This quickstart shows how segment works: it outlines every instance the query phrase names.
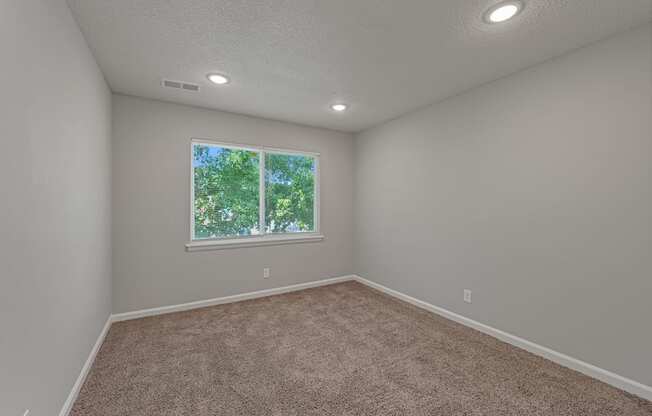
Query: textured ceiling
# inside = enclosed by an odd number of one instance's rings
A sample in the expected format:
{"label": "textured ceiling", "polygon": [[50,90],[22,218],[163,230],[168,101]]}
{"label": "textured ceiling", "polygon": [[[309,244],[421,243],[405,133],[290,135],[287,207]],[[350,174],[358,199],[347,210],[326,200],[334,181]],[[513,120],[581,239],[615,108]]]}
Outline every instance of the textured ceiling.
{"label": "textured ceiling", "polygon": [[[483,22],[482,13],[497,0],[113,0],[68,0],[70,5],[113,91],[128,94],[346,131],[359,131],[423,106],[652,19],[652,0],[525,0],[527,6],[519,16],[505,24],[489,25]],[[202,90],[198,93],[160,88],[161,77],[201,84]],[[209,84],[204,75],[213,71],[228,74],[233,82],[220,88]],[[331,112],[328,105],[339,100],[349,103],[351,110],[341,114]]]}

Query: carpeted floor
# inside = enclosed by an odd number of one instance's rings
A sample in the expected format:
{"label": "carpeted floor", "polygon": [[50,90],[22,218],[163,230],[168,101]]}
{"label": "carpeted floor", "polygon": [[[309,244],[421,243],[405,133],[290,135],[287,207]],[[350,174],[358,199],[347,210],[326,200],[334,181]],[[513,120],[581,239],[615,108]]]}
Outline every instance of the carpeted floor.
{"label": "carpeted floor", "polygon": [[467,416],[546,415],[557,416],[652,415],[652,403],[648,402],[460,325],[384,295],[353,281],[283,295],[113,324],[70,416],[110,416],[327,415],[463,415]]}

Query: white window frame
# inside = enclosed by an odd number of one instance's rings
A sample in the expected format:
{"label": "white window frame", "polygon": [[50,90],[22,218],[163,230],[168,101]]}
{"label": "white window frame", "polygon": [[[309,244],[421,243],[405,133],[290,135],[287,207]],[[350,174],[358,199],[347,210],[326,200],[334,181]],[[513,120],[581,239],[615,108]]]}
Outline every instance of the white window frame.
{"label": "white window frame", "polygon": [[[196,251],[258,246],[288,244],[303,243],[320,241],[325,238],[320,231],[320,154],[316,152],[263,146],[249,145],[208,139],[192,138],[190,142],[190,230],[189,241],[186,245],[187,251]],[[259,198],[259,222],[261,235],[230,236],[208,239],[196,239],[194,234],[195,230],[194,205],[194,171],[193,162],[194,158],[193,149],[195,144],[201,144],[239,150],[251,151],[259,153]],[[305,156],[313,157],[315,162],[314,185],[314,230],[288,233],[266,233],[265,214],[265,157],[266,153]]]}

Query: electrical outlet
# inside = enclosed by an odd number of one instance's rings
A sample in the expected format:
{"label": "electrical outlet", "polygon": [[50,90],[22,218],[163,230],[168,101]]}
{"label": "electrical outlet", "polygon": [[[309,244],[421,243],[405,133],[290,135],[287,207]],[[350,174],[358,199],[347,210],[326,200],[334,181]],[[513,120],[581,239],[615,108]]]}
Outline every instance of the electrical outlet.
{"label": "electrical outlet", "polygon": [[463,298],[465,303],[472,303],[472,291],[468,289],[465,289],[464,292]]}
{"label": "electrical outlet", "polygon": [[270,268],[264,268],[263,271],[263,277],[265,278],[269,278],[270,276]]}

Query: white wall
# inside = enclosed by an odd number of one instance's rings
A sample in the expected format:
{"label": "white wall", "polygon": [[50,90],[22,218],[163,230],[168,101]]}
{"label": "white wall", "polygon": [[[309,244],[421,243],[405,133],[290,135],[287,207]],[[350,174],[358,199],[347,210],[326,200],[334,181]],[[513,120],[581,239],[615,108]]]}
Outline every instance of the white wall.
{"label": "white wall", "polygon": [[[353,140],[351,135],[279,122],[119,95],[114,95],[113,102],[113,197],[114,228],[113,251],[113,293],[115,313],[212,298],[349,274],[353,271],[352,237],[353,221]],[[186,253],[185,246],[189,238],[189,215],[190,141],[192,137],[320,152],[321,230],[325,237],[324,242]],[[263,267],[271,267],[271,279],[263,279]]]}
{"label": "white wall", "polygon": [[99,70],[63,0],[8,0],[0,3],[0,38],[2,86],[0,97],[0,196],[0,414],[4,416],[21,416],[28,407],[33,416],[58,414],[111,311],[110,226],[110,93]]}
{"label": "white wall", "polygon": [[[361,134],[356,139],[356,273],[381,284],[635,380],[652,386],[652,330],[652,167],[652,27],[647,25],[460,95]],[[473,304],[462,303],[463,288],[473,289]]]}

